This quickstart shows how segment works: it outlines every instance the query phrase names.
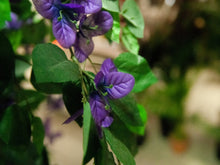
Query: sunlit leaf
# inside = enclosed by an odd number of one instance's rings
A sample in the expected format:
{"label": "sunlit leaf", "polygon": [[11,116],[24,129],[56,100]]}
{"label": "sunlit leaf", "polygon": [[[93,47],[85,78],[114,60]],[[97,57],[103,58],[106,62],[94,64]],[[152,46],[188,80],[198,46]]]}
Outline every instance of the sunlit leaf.
{"label": "sunlit leaf", "polygon": [[129,24],[128,25],[129,30],[133,33],[136,37],[141,38],[143,37],[144,24],[144,20],[142,15],[138,6],[134,0],[126,0],[123,4],[122,8],[122,12],[121,12],[124,17]]}
{"label": "sunlit leaf", "polygon": [[135,85],[133,89],[133,92],[138,92],[142,91],[148,87],[153,84],[158,80],[152,72],[146,60],[142,57],[141,56],[130,53],[121,53],[114,61],[114,62],[117,67],[119,71],[123,72],[128,73],[134,76],[135,80]]}
{"label": "sunlit leaf", "polygon": [[117,0],[102,0],[102,8],[109,11],[115,12],[119,12],[119,1]]}
{"label": "sunlit leaf", "polygon": [[122,33],[122,41],[124,45],[127,49],[127,50],[131,52],[131,53],[138,54],[139,50],[140,47],[137,39],[130,31],[127,26],[123,28]]}

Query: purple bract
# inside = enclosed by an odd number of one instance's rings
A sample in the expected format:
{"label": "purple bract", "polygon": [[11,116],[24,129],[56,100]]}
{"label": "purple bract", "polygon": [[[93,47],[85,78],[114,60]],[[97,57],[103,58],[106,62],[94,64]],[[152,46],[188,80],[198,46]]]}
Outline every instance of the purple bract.
{"label": "purple bract", "polygon": [[110,113],[111,112],[111,108],[108,102],[108,99],[118,99],[123,97],[127,95],[132,89],[134,85],[135,81],[134,77],[131,75],[126,73],[118,72],[117,69],[111,59],[106,59],[102,64],[100,72],[96,75],[95,80],[94,80],[96,85],[97,91],[93,92],[90,97],[90,105],[93,117],[98,127],[108,127],[112,124],[113,120]]}
{"label": "purple bract", "polygon": [[33,2],[37,11],[44,17],[48,19],[51,19],[53,24],[53,33],[55,37],[62,47],[66,48],[70,48],[73,44],[75,42],[76,36],[76,24],[79,19],[83,16],[85,12],[84,7],[78,4],[69,3],[67,4],[62,4],[60,0],[33,0]]}
{"label": "purple bract", "polygon": [[112,15],[105,11],[100,11],[100,12],[93,14],[87,17],[88,16],[85,16],[81,18],[79,26],[79,31],[78,29],[76,40],[74,44],[75,51],[75,55],[79,62],[81,62],[85,61],[92,52],[94,48],[94,44],[92,40],[92,37],[105,34],[107,31],[111,29],[113,22],[113,20]]}
{"label": "purple bract", "polygon": [[11,21],[6,21],[6,28],[9,29],[17,30],[18,29],[21,27],[23,22],[20,20],[19,19],[17,15],[18,14],[16,14],[12,12],[10,13],[11,19]]}
{"label": "purple bract", "polygon": [[72,0],[72,2],[78,4],[82,5],[85,9],[85,13],[88,14],[96,13],[97,12],[101,10],[102,6],[102,0]]}

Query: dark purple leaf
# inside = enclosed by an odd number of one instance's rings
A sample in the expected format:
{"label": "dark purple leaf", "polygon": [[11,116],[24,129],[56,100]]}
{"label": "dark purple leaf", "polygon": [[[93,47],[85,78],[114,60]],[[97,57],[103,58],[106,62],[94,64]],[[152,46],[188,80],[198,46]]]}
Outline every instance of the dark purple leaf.
{"label": "dark purple leaf", "polygon": [[91,38],[87,38],[82,35],[83,34],[78,33],[77,38],[74,44],[75,56],[78,60],[80,62],[84,62],[92,52],[94,48],[94,44]]}
{"label": "dark purple leaf", "polygon": [[90,14],[95,13],[101,10],[102,6],[102,0],[72,0],[73,3],[79,4],[85,7],[85,13]]}
{"label": "dark purple leaf", "polygon": [[53,19],[59,12],[58,8],[54,5],[56,5],[60,3],[60,0],[32,0],[34,5],[35,5],[35,7],[39,14],[40,14],[44,17],[48,19]]}
{"label": "dark purple leaf", "polygon": [[135,81],[132,75],[126,73],[118,72],[112,72],[106,75],[105,76],[105,85],[108,86],[107,89],[108,93],[110,98],[114,99],[118,99],[123,97],[127,95],[132,89],[134,85]]}
{"label": "dark purple leaf", "polygon": [[55,17],[53,20],[53,33],[55,37],[62,47],[63,46],[65,48],[69,48],[74,44],[76,37],[76,33],[73,29],[76,27],[74,26],[76,25],[72,24],[65,19],[61,19],[60,21]]}

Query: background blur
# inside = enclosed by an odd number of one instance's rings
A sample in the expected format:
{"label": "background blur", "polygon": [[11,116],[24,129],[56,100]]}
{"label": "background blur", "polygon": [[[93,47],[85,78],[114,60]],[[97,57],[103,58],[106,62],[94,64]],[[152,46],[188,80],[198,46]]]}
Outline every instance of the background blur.
{"label": "background blur", "polygon": [[[146,58],[154,73],[158,79],[158,82],[150,87],[142,93],[138,93],[136,97],[139,103],[144,105],[148,114],[148,119],[146,135],[139,140],[140,148],[136,157],[137,165],[220,165],[220,44],[220,0],[137,0],[145,20],[145,29],[144,38],[139,41],[140,45],[140,50],[139,54]],[[46,131],[45,143],[48,148],[49,158],[52,165],[77,165],[81,164],[82,156],[82,131],[77,124],[73,122],[67,125],[61,125],[69,116],[62,102],[61,96],[48,96],[48,98],[39,106],[39,110],[36,111],[36,115],[41,117],[45,125]],[[109,45],[107,41],[102,37],[95,38],[95,50],[91,58],[100,63],[107,57],[114,58],[125,49],[121,46],[116,44]],[[39,21],[35,28],[44,29],[42,36],[49,32],[48,21]],[[29,47],[22,46],[17,49],[20,54],[30,52]],[[32,88],[29,82],[23,81],[24,88]],[[26,77],[30,77],[30,67],[27,71]],[[29,43],[35,43],[34,36]],[[51,40],[46,37],[45,40]]]}

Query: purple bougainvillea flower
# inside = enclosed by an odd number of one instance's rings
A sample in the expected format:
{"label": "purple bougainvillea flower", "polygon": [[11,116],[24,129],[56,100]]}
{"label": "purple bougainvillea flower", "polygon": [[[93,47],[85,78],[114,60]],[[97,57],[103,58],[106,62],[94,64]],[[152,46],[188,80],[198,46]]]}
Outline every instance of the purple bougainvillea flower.
{"label": "purple bougainvillea flower", "polygon": [[10,16],[11,14],[11,21],[6,21],[6,28],[9,29],[17,30],[18,29],[21,27],[23,22],[20,20],[19,19],[17,15],[18,14],[16,14],[12,12],[11,12]]}
{"label": "purple bougainvillea flower", "polygon": [[78,20],[83,16],[85,11],[84,7],[78,4],[70,3],[66,4],[62,4],[60,0],[33,0],[33,2],[37,11],[44,17],[52,20],[53,28],[53,33],[55,37],[62,47],[66,48],[70,48],[73,44],[75,42],[76,36],[76,25]]}
{"label": "purple bougainvillea flower", "polygon": [[51,118],[46,118],[46,121],[44,123],[45,135],[46,139],[47,137],[51,145],[53,143],[55,139],[56,139],[62,135],[61,132],[52,132],[51,127]]}
{"label": "purple bougainvillea flower", "polygon": [[102,64],[100,72],[96,75],[95,80],[94,79],[97,89],[107,96],[112,99],[118,99],[123,97],[127,95],[132,89],[134,85],[135,81],[134,77],[128,73],[118,72],[117,69],[111,59],[106,59]]}
{"label": "purple bougainvillea flower", "polygon": [[113,23],[113,19],[110,13],[109,13],[105,11],[100,11],[100,12],[93,14],[87,17],[87,16],[82,17],[80,21],[79,28],[77,34],[76,40],[73,46],[74,46],[75,50],[75,55],[79,62],[81,62],[85,61],[92,52],[94,48],[94,44],[92,40],[92,37],[105,34],[107,31],[111,29]]}
{"label": "purple bougainvillea flower", "polygon": [[97,125],[101,127],[109,127],[113,121],[113,119],[110,115],[110,112],[108,108],[106,107],[107,101],[105,98],[101,98],[99,94],[96,92],[94,92],[90,97],[90,102],[91,112],[96,124]]}
{"label": "purple bougainvillea flower", "polygon": [[111,116],[110,111],[111,113],[111,108],[108,102],[108,99],[118,99],[123,97],[127,95],[132,89],[134,85],[135,81],[134,77],[131,75],[127,73],[118,72],[117,69],[111,59],[106,59],[103,63],[101,67],[101,69],[96,76],[94,81],[96,85],[97,91],[91,94],[90,99],[90,105],[92,113],[92,115],[98,127],[109,127],[113,121],[113,119]]}
{"label": "purple bougainvillea flower", "polygon": [[101,10],[102,6],[102,0],[72,0],[73,3],[79,4],[83,6],[84,6],[85,10],[86,15],[87,14],[90,14],[95,13]]}

